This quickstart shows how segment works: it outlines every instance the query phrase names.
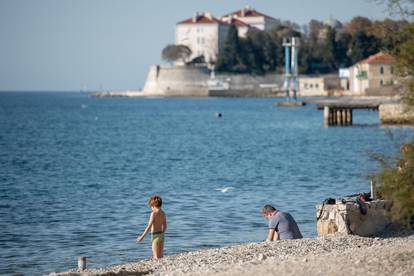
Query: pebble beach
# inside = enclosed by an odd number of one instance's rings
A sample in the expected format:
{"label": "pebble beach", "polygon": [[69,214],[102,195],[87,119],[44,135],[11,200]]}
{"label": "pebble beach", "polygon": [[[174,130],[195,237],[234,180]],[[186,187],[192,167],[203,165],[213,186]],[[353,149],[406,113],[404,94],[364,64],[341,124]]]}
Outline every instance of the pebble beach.
{"label": "pebble beach", "polygon": [[167,256],[160,260],[154,260],[150,259],[142,261],[129,263],[101,269],[91,269],[80,272],[76,270],[62,273],[51,273],[50,275],[58,276],[81,275],[227,275],[341,275],[347,274],[352,275],[362,274],[367,275],[414,275],[414,233],[410,232],[398,237],[377,237],[373,238],[354,236],[331,236],[272,242],[252,243],[227,247],[210,249]]}

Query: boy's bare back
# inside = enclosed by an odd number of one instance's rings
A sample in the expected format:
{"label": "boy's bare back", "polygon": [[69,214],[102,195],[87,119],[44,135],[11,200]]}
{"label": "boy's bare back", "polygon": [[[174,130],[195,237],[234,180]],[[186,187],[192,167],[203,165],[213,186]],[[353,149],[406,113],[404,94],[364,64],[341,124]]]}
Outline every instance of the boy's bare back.
{"label": "boy's bare back", "polygon": [[165,232],[166,224],[166,216],[163,210],[161,209],[157,209],[153,210],[151,215],[153,218],[153,223],[151,229],[152,232]]}

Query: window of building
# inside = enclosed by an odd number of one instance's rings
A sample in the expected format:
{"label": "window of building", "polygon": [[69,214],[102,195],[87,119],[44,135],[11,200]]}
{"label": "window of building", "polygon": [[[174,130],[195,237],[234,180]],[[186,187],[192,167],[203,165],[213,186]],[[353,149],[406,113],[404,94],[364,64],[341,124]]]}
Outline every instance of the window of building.
{"label": "window of building", "polygon": [[205,42],[205,38],[203,36],[201,39],[201,44],[204,44]]}
{"label": "window of building", "polygon": [[308,83],[304,83],[304,88],[307,89],[308,87]]}
{"label": "window of building", "polygon": [[384,85],[384,81],[382,80],[380,80],[380,86],[383,86]]}
{"label": "window of building", "polygon": [[315,84],[315,88],[319,88],[319,84]]}
{"label": "window of building", "polygon": [[382,65],[380,68],[380,73],[381,75],[384,74],[384,68]]}
{"label": "window of building", "polygon": [[358,80],[367,79],[368,77],[368,72],[366,71],[357,71],[356,77]]}
{"label": "window of building", "polygon": [[313,84],[310,84],[310,88],[313,88]]}

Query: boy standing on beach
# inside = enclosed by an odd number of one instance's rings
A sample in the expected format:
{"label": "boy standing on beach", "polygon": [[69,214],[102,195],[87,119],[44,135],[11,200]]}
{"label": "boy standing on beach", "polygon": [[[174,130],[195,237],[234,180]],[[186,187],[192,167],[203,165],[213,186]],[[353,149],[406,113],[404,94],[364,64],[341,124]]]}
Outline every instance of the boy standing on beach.
{"label": "boy standing on beach", "polygon": [[271,205],[265,205],[262,209],[262,214],[268,219],[269,223],[269,230],[268,234],[267,241],[283,240],[288,239],[299,239],[303,237],[298,227],[296,222],[293,218],[289,213],[279,211]]}
{"label": "boy standing on beach", "polygon": [[138,241],[142,241],[148,232],[151,230],[152,238],[152,246],[153,256],[155,259],[159,259],[163,257],[164,241],[164,235],[166,231],[167,227],[167,223],[166,216],[164,212],[161,208],[162,204],[162,199],[158,196],[153,196],[149,199],[148,204],[152,210],[147,227],[145,229],[142,235],[137,238]]}

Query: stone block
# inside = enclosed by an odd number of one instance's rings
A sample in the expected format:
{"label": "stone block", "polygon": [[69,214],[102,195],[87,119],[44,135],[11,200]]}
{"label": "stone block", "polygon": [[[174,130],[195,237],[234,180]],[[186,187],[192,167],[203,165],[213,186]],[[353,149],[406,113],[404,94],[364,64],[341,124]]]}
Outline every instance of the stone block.
{"label": "stone block", "polygon": [[413,124],[414,122],[414,110],[400,103],[396,103],[394,104],[381,104],[379,107],[379,111],[380,119],[381,123],[386,124]]}
{"label": "stone block", "polygon": [[316,205],[317,213],[316,211],[317,221],[317,231],[319,236],[322,236],[330,234],[346,234],[344,235],[352,234],[362,236],[371,236],[382,231],[391,223],[392,223],[390,211],[390,202],[383,200],[375,200],[364,203],[367,209],[367,214],[362,214],[358,206],[353,203],[345,203],[347,204],[340,203],[329,205]]}

